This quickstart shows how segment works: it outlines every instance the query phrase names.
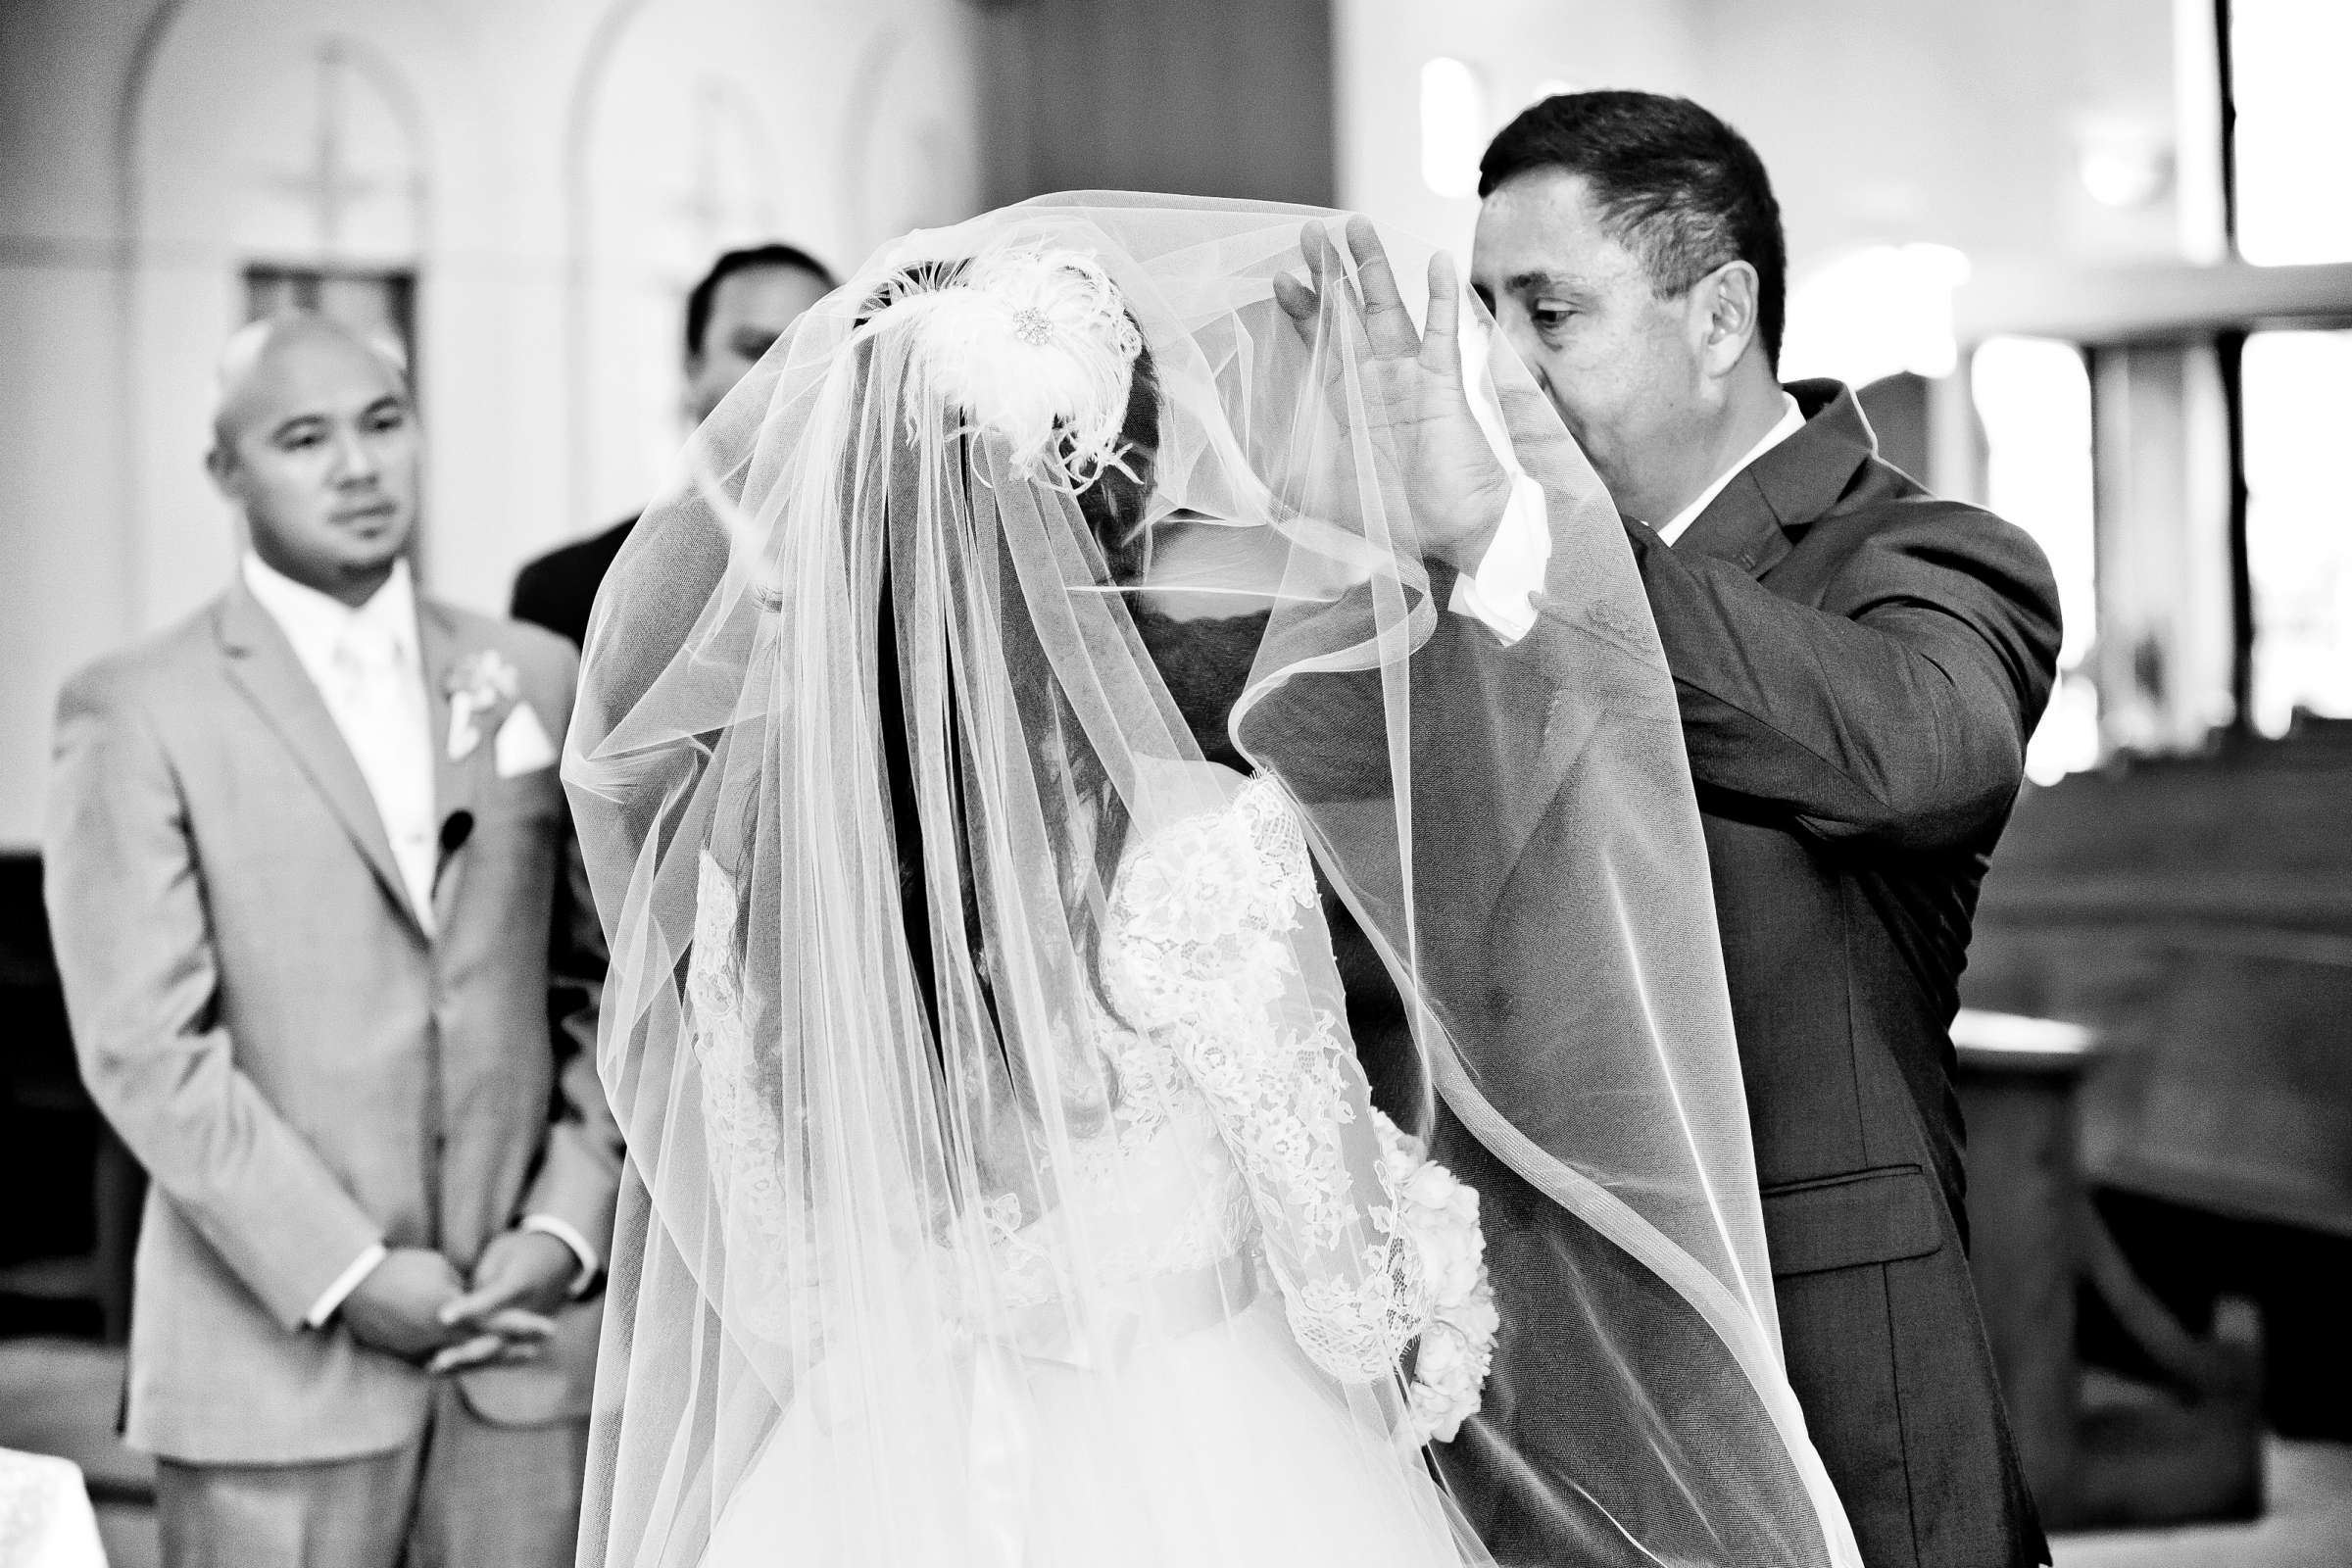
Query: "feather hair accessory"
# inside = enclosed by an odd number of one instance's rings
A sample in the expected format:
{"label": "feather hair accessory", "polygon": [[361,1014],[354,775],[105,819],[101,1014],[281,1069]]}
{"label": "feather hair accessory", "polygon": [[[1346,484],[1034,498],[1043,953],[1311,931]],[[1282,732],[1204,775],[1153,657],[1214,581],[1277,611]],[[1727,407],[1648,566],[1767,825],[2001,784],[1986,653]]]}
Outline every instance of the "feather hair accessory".
{"label": "feather hair accessory", "polygon": [[973,425],[1004,436],[1014,464],[1076,491],[1122,461],[1120,437],[1142,337],[1110,276],[1094,257],[1078,250],[1010,247],[982,254],[956,268],[916,268],[902,275],[874,325],[904,327],[911,332],[909,399],[930,396],[963,412]]}

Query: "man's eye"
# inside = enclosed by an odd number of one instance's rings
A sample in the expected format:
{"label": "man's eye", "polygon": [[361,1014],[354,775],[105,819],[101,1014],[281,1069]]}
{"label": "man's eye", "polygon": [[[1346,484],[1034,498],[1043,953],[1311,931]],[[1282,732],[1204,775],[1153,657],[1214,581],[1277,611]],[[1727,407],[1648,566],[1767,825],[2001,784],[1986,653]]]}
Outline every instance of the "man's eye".
{"label": "man's eye", "polygon": [[776,340],[776,334],[751,333],[738,333],[734,339],[734,350],[741,358],[752,361],[760,360]]}
{"label": "man's eye", "polygon": [[286,433],[278,438],[277,444],[281,449],[289,452],[306,450],[318,444],[320,437],[317,431],[306,431]]}
{"label": "man's eye", "polygon": [[367,423],[367,428],[371,432],[380,432],[398,429],[408,421],[405,411],[395,409],[385,411],[370,416]]}
{"label": "man's eye", "polygon": [[1576,313],[1572,307],[1551,302],[1541,302],[1530,309],[1530,318],[1539,328],[1548,330],[1560,328]]}

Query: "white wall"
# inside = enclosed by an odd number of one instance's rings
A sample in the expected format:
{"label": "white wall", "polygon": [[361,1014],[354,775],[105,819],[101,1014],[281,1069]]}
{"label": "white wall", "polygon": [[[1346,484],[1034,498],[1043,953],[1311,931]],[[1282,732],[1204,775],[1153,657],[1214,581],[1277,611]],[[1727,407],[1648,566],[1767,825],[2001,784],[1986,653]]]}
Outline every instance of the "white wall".
{"label": "white wall", "polygon": [[[216,592],[231,558],[227,520],[197,470],[210,357],[241,309],[239,270],[253,260],[395,260],[420,270],[420,388],[432,444],[425,562],[430,588],[465,603],[495,607],[521,558],[634,508],[676,443],[676,310],[686,284],[716,246],[775,232],[847,266],[891,232],[965,216],[977,192],[970,0],[8,0],[0,5],[0,847],[36,836],[50,705],[62,675],[94,654],[165,623]],[[2117,128],[2165,140],[2175,133],[2173,12],[2197,0],[1335,0],[1341,202],[1466,253],[1476,202],[1434,196],[1420,180],[1419,67],[1447,54],[1479,70],[1493,130],[1550,81],[1688,93],[1721,112],[1755,142],[1774,173],[1787,217],[1796,287],[1867,245],[1926,241],[1957,247],[1977,265],[2172,256],[2181,224],[2173,195],[2125,212],[2092,202],[2078,173],[2084,139]],[[316,163],[324,76],[339,75],[333,129],[358,183],[330,244],[297,179]]]}
{"label": "white wall", "polygon": [[[0,848],[37,839],[51,704],[62,677],[92,656],[173,620],[217,593],[234,557],[229,518],[200,474],[210,364],[243,313],[242,269],[252,262],[385,264],[417,270],[419,391],[430,442],[424,548],[428,589],[462,603],[495,609],[522,558],[629,511],[655,487],[678,439],[678,305],[717,248],[770,235],[795,240],[847,270],[889,234],[968,215],[976,187],[967,20],[960,0],[7,0],[0,25]],[[322,138],[333,140],[347,186],[330,226],[315,189]]]}
{"label": "white wall", "polygon": [[1562,81],[1576,88],[1634,88],[1705,98],[1692,0],[1333,0],[1336,24],[1340,204],[1447,247],[1466,260],[1477,208],[1476,198],[1441,198],[1422,182],[1420,160],[1419,75],[1423,62],[1442,55],[1461,60],[1477,71],[1486,91],[1490,134],[1539,96],[1540,84]]}
{"label": "white wall", "polygon": [[1921,241],[1954,246],[1981,266],[2179,258],[2179,232],[2172,194],[2128,211],[2100,206],[2080,177],[2081,151],[2094,137],[2141,134],[2170,143],[2176,122],[2173,0],[1697,0],[1694,30],[1701,49],[1705,102],[1749,136],[1770,169],[1784,208],[1794,278],[1863,244]]}

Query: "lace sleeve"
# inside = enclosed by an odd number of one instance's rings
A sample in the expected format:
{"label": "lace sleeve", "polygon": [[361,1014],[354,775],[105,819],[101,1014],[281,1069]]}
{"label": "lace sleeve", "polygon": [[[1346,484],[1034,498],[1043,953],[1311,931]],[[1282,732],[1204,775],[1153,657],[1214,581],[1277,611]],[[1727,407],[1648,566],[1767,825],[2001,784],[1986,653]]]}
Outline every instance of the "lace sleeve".
{"label": "lace sleeve", "polygon": [[806,1294],[807,1281],[786,1268],[787,1258],[811,1256],[814,1242],[805,1218],[797,1224],[782,1182],[782,1131],[767,1079],[755,1049],[739,956],[738,927],[739,894],[734,880],[706,848],[701,855],[694,943],[689,956],[686,989],[708,1159],[726,1258],[727,1305],[741,1325],[773,1342],[787,1343],[813,1315],[797,1313],[796,1285]]}
{"label": "lace sleeve", "polygon": [[[1201,1091],[1254,1201],[1269,1263],[1298,1339],[1316,1363],[1346,1382],[1367,1382],[1391,1375],[1405,1345],[1420,1329],[1428,1307],[1419,1250],[1401,1234],[1396,1199],[1387,1186],[1365,1081],[1347,1038],[1300,821],[1276,785],[1254,779],[1225,812],[1161,837],[1138,856],[1122,882],[1118,909],[1131,968],[1130,991]],[[1328,977],[1321,987],[1309,981],[1309,967]]]}

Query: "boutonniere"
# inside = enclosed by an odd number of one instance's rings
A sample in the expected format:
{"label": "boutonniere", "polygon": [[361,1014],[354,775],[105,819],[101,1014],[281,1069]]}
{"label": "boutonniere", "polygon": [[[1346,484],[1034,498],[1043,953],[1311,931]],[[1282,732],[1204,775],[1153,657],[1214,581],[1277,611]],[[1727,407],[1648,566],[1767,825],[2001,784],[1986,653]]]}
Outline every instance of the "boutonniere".
{"label": "boutonniere", "polygon": [[485,732],[496,732],[506,710],[514,707],[520,694],[520,675],[514,665],[496,651],[484,649],[464,657],[450,668],[445,687],[451,709],[446,753],[452,761],[464,760],[477,748]]}

